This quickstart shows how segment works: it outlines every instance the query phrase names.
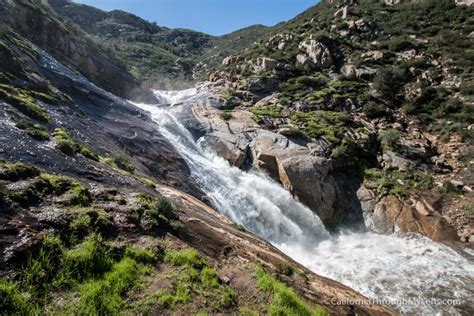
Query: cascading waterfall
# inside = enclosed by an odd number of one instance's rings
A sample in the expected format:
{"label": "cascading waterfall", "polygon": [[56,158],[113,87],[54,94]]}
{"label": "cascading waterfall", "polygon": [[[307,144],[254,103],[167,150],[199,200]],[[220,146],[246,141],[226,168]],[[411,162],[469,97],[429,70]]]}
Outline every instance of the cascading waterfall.
{"label": "cascading waterfall", "polygon": [[[431,315],[448,313],[452,315],[469,314],[474,307],[474,264],[467,258],[448,247],[434,242],[422,236],[412,234],[380,235],[369,232],[346,232],[331,236],[325,229],[320,219],[309,209],[293,199],[290,193],[267,176],[257,172],[245,172],[231,165],[214,153],[204,150],[174,114],[172,105],[183,102],[185,106],[191,106],[191,102],[200,102],[200,96],[194,88],[189,90],[169,92],[155,92],[162,105],[135,104],[141,108],[151,113],[152,119],[156,121],[159,130],[185,159],[190,168],[192,175],[218,211],[237,223],[270,242],[285,253],[318,274],[332,278],[360,292],[369,298],[382,300],[386,303],[390,303],[402,313]],[[457,300],[454,305],[435,300]]]}

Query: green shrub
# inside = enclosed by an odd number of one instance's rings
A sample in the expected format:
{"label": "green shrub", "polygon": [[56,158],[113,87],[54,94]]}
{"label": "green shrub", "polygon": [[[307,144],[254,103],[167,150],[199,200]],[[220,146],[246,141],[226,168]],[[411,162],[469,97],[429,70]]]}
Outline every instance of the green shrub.
{"label": "green shrub", "polygon": [[78,151],[79,150],[79,146],[71,139],[67,131],[63,128],[58,128],[53,132],[53,136],[56,142],[56,148],[63,152],[63,153],[67,155],[71,155]]}
{"label": "green shrub", "polygon": [[402,134],[402,133],[396,130],[392,129],[388,129],[383,131],[379,133],[378,139],[381,143],[383,148],[386,150],[392,150],[396,151],[399,147]]}
{"label": "green shrub", "polygon": [[268,311],[269,315],[288,315],[303,316],[328,315],[328,313],[323,307],[311,307],[294,293],[294,291],[281,282],[276,280],[268,274],[261,268],[256,270],[257,280],[257,284],[260,289],[273,295],[273,299]]}
{"label": "green shrub", "polygon": [[443,184],[439,189],[440,192],[447,195],[454,196],[462,194],[463,192],[462,188],[457,187],[456,185],[451,182],[452,181],[446,180],[448,181],[444,181]]}
{"label": "green shrub", "polygon": [[378,103],[369,102],[363,106],[362,110],[368,117],[373,119],[376,118],[382,118],[387,116],[389,112],[387,110],[386,106],[382,104]]}
{"label": "green shrub", "polygon": [[382,101],[386,101],[390,104],[394,103],[398,100],[401,89],[405,83],[409,79],[407,74],[404,69],[393,67],[388,67],[380,69],[374,79],[373,88],[381,94]]}
{"label": "green shrub", "polygon": [[344,138],[341,143],[332,150],[331,154],[331,158],[334,159],[340,159],[338,160],[344,159],[351,162],[353,161],[357,161],[358,157],[357,153],[359,149],[358,145],[353,140],[348,138]]}
{"label": "green shrub", "polygon": [[233,118],[231,111],[227,110],[222,110],[220,114],[221,115],[219,115],[222,120],[227,121],[231,119],[232,118]]}
{"label": "green shrub", "polygon": [[259,107],[257,108],[255,107],[250,110],[254,115],[259,116],[266,116],[277,117],[281,116],[282,108],[274,106],[271,106],[267,107]]}
{"label": "green shrub", "polygon": [[35,139],[40,140],[48,140],[49,138],[49,134],[46,128],[38,124],[35,124],[25,120],[21,120],[16,123],[16,127],[20,129],[25,131],[28,135]]}
{"label": "green shrub", "polygon": [[175,232],[179,232],[184,226],[182,222],[178,220],[171,220],[170,222],[170,226]]}
{"label": "green shrub", "polygon": [[93,234],[85,238],[83,242],[74,248],[66,252],[64,256],[64,269],[67,278],[70,278],[81,281],[94,276],[98,276],[110,269],[112,262],[109,249],[104,243],[100,235]]}
{"label": "green shrub", "polygon": [[392,170],[394,171],[386,170],[386,171],[379,169],[373,168],[364,170],[365,181],[365,185],[379,194],[384,195],[389,195],[393,194],[403,196],[407,196],[413,189],[418,191],[431,189],[433,185],[433,181],[432,177],[425,173],[420,171],[413,171],[403,172]]}
{"label": "green shrub", "polygon": [[3,279],[0,279],[0,314],[5,315],[37,315],[38,313],[37,307],[30,302],[19,290],[17,284],[7,281]]}

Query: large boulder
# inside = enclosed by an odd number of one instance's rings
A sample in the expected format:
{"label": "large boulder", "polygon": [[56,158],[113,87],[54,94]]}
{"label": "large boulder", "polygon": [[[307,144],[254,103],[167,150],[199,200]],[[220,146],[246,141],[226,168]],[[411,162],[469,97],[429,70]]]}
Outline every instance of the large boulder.
{"label": "large boulder", "polygon": [[332,222],[335,211],[334,206],[336,198],[336,184],[334,178],[329,174],[330,168],[330,163],[325,159],[320,157],[306,156],[296,156],[277,162],[278,166],[279,178],[284,187],[290,191],[298,200],[312,209],[321,219],[324,223]]}
{"label": "large boulder", "polygon": [[315,65],[321,68],[325,69],[329,68],[333,65],[333,61],[331,53],[328,47],[324,44],[313,39],[309,39],[304,41],[299,44],[299,49],[304,51],[306,54]]}
{"label": "large boulder", "polygon": [[[377,202],[373,202],[364,201],[366,223],[368,227],[378,233],[389,234],[397,232],[412,232],[424,235],[435,241],[448,243],[459,240],[455,231],[440,214],[436,212],[435,207],[424,198],[418,198],[411,201],[405,201],[394,195],[390,195],[382,198]],[[360,196],[364,195],[362,191]]]}
{"label": "large boulder", "polygon": [[238,55],[232,55],[224,58],[222,64],[225,66],[227,66],[239,63],[241,61],[245,59],[242,56]]}
{"label": "large boulder", "polygon": [[278,65],[278,61],[274,59],[270,58],[262,57],[256,60],[254,64],[254,70],[256,73],[261,72],[265,72],[272,71],[276,69]]}

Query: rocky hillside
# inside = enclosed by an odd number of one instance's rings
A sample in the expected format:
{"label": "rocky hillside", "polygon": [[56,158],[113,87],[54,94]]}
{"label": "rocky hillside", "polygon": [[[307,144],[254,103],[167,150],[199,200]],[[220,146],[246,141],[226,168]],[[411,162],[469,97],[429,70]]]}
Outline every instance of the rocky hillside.
{"label": "rocky hillside", "polygon": [[61,16],[76,24],[90,35],[106,43],[109,49],[113,50],[131,73],[141,80],[154,87],[161,88],[177,88],[190,87],[198,79],[204,80],[218,64],[223,57],[235,53],[252,44],[261,36],[267,32],[268,28],[261,26],[253,26],[224,36],[216,37],[194,31],[183,29],[170,29],[144,20],[132,14],[118,10],[107,12],[86,5],[78,4],[68,0],[49,0],[51,7]]}
{"label": "rocky hillside", "polygon": [[[236,135],[217,134],[222,141],[217,149],[243,161],[250,159],[256,167],[267,172],[320,215],[327,225],[336,227],[342,223],[353,225],[359,213],[377,232],[388,233],[399,230],[420,232],[436,240],[473,241],[473,131],[474,127],[473,80],[473,7],[450,0],[396,1],[333,0],[321,2],[287,23],[280,25],[250,49],[224,59],[220,70],[210,75],[211,89],[218,92],[226,104],[217,115],[221,117],[223,126],[235,124],[249,128],[252,124],[241,119],[249,113],[259,127],[280,135],[259,141],[268,145],[256,147],[257,140],[252,140],[250,155],[243,143],[232,141]],[[288,155],[301,156],[302,149],[305,158],[314,160],[314,164],[297,166],[288,162]],[[290,154],[286,138],[303,147]],[[349,177],[356,184],[347,188]],[[240,128],[244,140],[248,130]],[[337,184],[340,180],[347,185],[342,187]]]}
{"label": "rocky hillside", "polygon": [[311,315],[344,314],[394,314],[391,310],[378,306],[338,306],[328,304],[333,299],[362,300],[362,295],[338,283],[315,275],[265,242],[225,219],[214,210],[189,194],[200,197],[200,190],[191,179],[187,166],[168,141],[160,134],[148,114],[101,88],[125,89],[136,83],[111,55],[93,40],[84,40],[82,31],[68,27],[39,1],[2,1],[0,35],[0,313],[11,315],[64,314],[195,314],[200,313],[223,314],[283,313]]}
{"label": "rocky hillside", "polygon": [[8,25],[31,42],[45,50],[58,59],[72,65],[90,80],[99,86],[121,97],[149,99],[150,95],[131,74],[127,72],[123,63],[109,50],[93,39],[75,25],[64,20],[53,12],[48,4],[41,1],[31,1],[27,0],[15,1],[2,0],[0,8],[0,21]]}

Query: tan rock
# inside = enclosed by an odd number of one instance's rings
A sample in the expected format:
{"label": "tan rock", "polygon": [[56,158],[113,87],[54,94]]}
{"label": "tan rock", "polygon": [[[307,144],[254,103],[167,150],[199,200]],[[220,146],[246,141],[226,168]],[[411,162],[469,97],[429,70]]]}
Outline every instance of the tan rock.
{"label": "tan rock", "polygon": [[326,69],[333,65],[333,61],[331,53],[328,47],[322,43],[317,41],[313,39],[309,39],[304,41],[299,44],[299,49],[304,50],[309,57],[312,62],[319,67]]}

